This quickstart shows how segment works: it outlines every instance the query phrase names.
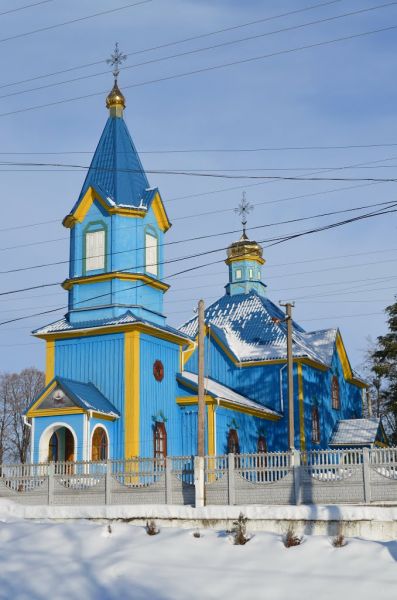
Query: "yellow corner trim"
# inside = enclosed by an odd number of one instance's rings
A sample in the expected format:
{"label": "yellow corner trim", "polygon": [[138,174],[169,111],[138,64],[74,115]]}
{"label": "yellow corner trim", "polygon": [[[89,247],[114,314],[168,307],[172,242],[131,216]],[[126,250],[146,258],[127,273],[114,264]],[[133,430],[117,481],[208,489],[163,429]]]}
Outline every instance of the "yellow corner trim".
{"label": "yellow corner trim", "polygon": [[207,433],[208,445],[208,455],[215,455],[215,405],[210,403],[207,407],[207,427],[208,435]]}
{"label": "yellow corner trim", "polygon": [[305,452],[306,447],[305,434],[304,411],[304,402],[303,379],[303,373],[302,364],[298,363],[297,367],[298,377],[298,395],[299,415],[300,437],[300,450]]}
{"label": "yellow corner trim", "polygon": [[131,281],[142,281],[146,284],[162,291],[167,291],[170,286],[163,282],[153,278],[145,274],[135,273],[119,272],[115,271],[115,272],[104,273],[96,275],[80,277],[65,280],[62,284],[63,289],[70,290],[75,284],[88,284],[112,280],[115,279]]}
{"label": "yellow corner trim", "polygon": [[72,228],[77,223],[83,221],[88,211],[94,202],[97,202],[111,215],[117,214],[118,215],[130,217],[137,217],[144,218],[147,213],[146,209],[140,209],[132,207],[131,208],[125,207],[117,207],[111,206],[90,186],[75,210],[64,218],[63,225],[68,228]]}
{"label": "yellow corner trim", "polygon": [[195,342],[189,342],[189,346],[184,350],[182,352],[182,368],[185,366],[189,359],[195,351],[197,347],[197,343]]}
{"label": "yellow corner trim", "polygon": [[151,207],[155,216],[158,225],[163,232],[165,232],[172,226],[168,218],[164,205],[158,192],[157,192],[152,202]]}
{"label": "yellow corner trim", "polygon": [[262,265],[266,263],[265,259],[253,254],[248,254],[244,255],[227,258],[224,262],[228,265],[234,262],[239,262],[247,260],[249,260],[257,262]]}
{"label": "yellow corner trim", "polygon": [[50,340],[52,341],[47,341],[46,346],[46,352],[45,373],[45,385],[47,386],[54,377],[55,375],[55,340]]}
{"label": "yellow corner trim", "polygon": [[353,378],[353,374],[347,355],[340,333],[338,332],[336,339],[336,347],[337,351],[342,367],[344,378],[347,380]]}
{"label": "yellow corner trim", "polygon": [[124,383],[125,427],[124,452],[125,459],[139,456],[139,450],[140,442],[139,438],[140,430],[140,335],[139,331],[131,331],[125,333],[124,346]]}

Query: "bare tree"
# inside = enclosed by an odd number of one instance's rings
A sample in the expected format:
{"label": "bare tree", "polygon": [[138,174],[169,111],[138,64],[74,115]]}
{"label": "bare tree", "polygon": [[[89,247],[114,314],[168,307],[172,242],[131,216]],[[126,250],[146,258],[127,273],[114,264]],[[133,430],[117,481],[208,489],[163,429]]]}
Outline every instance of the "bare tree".
{"label": "bare tree", "polygon": [[30,428],[26,423],[23,416],[26,409],[43,388],[45,379],[44,373],[32,367],[23,370],[19,373],[5,374],[3,377],[6,383],[7,395],[7,402],[9,417],[7,428],[11,447],[15,459],[23,463],[27,461],[29,447],[30,445]]}
{"label": "bare tree", "polygon": [[9,389],[7,376],[3,373],[0,377],[0,465],[4,462],[10,449],[9,429],[10,423],[10,414],[8,409],[9,399]]}

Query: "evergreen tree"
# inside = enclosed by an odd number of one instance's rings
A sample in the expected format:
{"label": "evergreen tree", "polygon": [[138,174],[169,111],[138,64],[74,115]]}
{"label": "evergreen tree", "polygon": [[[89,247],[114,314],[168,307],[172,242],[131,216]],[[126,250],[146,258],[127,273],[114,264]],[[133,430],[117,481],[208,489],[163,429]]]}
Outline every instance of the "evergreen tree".
{"label": "evergreen tree", "polygon": [[388,331],[384,336],[379,336],[377,340],[377,346],[372,355],[372,365],[371,369],[379,381],[383,383],[381,390],[382,397],[388,414],[388,422],[391,427],[389,434],[393,444],[397,444],[397,296],[396,301],[385,309],[388,316]]}

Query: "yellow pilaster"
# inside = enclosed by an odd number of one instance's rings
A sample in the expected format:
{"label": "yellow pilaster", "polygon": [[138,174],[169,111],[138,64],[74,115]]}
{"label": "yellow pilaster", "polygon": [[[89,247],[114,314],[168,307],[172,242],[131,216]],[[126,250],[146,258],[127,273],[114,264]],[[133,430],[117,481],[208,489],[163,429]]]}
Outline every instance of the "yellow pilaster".
{"label": "yellow pilaster", "polygon": [[298,379],[298,395],[299,415],[300,437],[300,450],[304,452],[306,448],[305,435],[304,412],[304,404],[303,381],[303,377],[302,364],[298,363],[297,367]]}
{"label": "yellow pilaster", "polygon": [[215,455],[215,408],[214,404],[207,404],[207,428],[208,450],[208,455]]}
{"label": "yellow pilaster", "polygon": [[139,456],[140,413],[140,334],[138,331],[125,332],[124,355],[124,382],[125,422],[124,449],[125,459]]}
{"label": "yellow pilaster", "polygon": [[45,380],[46,385],[54,378],[55,374],[55,341],[47,341],[46,346],[46,357]]}

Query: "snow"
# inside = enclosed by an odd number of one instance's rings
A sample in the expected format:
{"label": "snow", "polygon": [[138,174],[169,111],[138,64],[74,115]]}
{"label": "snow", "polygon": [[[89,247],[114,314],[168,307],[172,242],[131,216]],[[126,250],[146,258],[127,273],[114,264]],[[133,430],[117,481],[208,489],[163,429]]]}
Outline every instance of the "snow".
{"label": "snow", "polygon": [[324,600],[347,597],[368,600],[378,597],[387,600],[395,598],[397,582],[397,542],[373,542],[361,539],[349,539],[346,547],[334,548],[328,536],[305,536],[301,545],[287,550],[283,545],[281,535],[253,531],[251,539],[245,546],[234,546],[225,531],[202,529],[200,538],[194,538],[193,530],[160,528],[160,534],[148,537],[143,527],[123,522],[108,523],[86,521],[48,522],[27,521],[15,518],[11,521],[0,523],[0,551],[1,573],[0,598],[22,600],[47,600],[50,596],[58,599],[110,600],[130,597],[136,600],[194,600],[231,598],[276,600],[314,598]]}

